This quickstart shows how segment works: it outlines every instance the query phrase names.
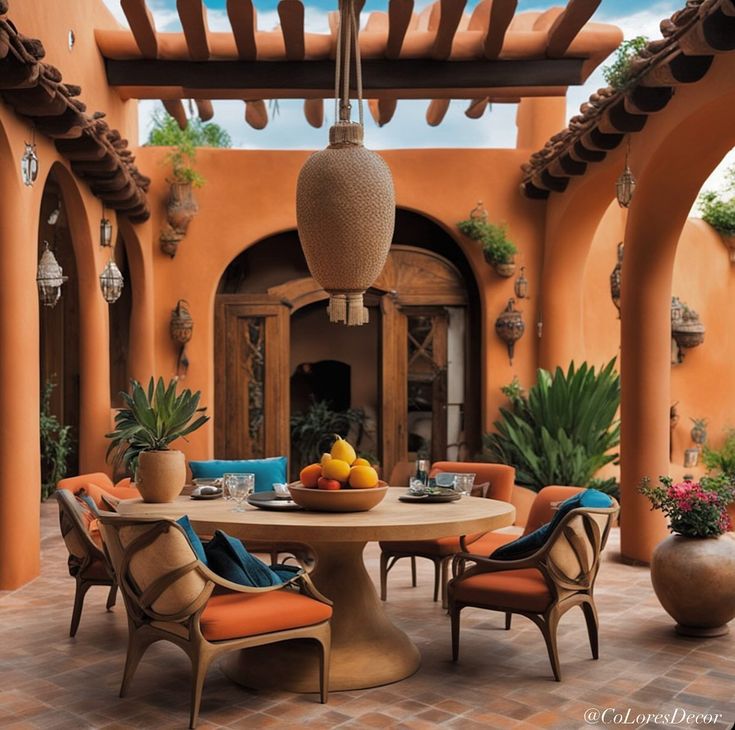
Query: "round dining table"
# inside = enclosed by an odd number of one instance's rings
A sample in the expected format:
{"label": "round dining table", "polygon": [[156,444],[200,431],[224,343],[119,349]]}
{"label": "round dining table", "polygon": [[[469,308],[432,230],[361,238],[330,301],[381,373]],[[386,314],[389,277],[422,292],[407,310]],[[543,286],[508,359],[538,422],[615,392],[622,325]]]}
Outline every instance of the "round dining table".
{"label": "round dining table", "polygon": [[[414,541],[495,530],[513,524],[516,511],[511,504],[485,498],[467,497],[448,503],[408,503],[398,500],[406,489],[390,488],[383,502],[370,511],[353,513],[334,513],[297,510],[264,510],[248,505],[243,512],[233,511],[234,503],[220,499],[207,501],[181,496],[171,503],[160,504],[144,503],[140,499],[121,501],[117,512],[128,517],[156,517],[176,519],[186,514],[199,535],[212,535],[218,528],[239,539],[308,544],[316,559],[311,577],[317,588],[333,602],[330,690],[361,689],[397,682],[413,674],[420,666],[420,653],[409,637],[389,619],[363,562],[364,548],[369,541]],[[273,687],[298,692],[318,692],[318,657],[313,645],[304,641],[291,641],[248,649],[232,656],[223,668],[229,678],[247,687]]]}

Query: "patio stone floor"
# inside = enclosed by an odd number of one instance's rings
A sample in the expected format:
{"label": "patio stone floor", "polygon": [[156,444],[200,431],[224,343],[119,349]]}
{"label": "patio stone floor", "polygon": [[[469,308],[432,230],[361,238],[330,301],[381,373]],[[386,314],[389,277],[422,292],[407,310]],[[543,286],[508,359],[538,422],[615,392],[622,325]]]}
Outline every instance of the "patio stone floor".
{"label": "patio stone floor", "polygon": [[[630,715],[617,725],[628,728],[709,727],[732,728],[735,721],[735,636],[698,641],[679,637],[653,594],[647,568],[622,565],[616,558],[618,534],[614,531],[596,586],[601,628],[601,660],[591,660],[582,612],[574,609],[563,618],[558,634],[564,682],[554,683],[540,631],[528,621],[516,615],[511,632],[503,631],[503,615],[469,609],[464,610],[459,664],[450,662],[449,619],[431,599],[431,563],[419,561],[419,586],[411,589],[407,560],[390,575],[387,611],[421,648],[422,666],[413,677],[394,685],[362,691],[332,693],[328,706],[319,705],[314,696],[265,691],[250,691],[230,683],[216,665],[211,669],[205,686],[199,728],[411,728],[417,730],[436,728],[585,728],[584,710],[611,708]],[[117,698],[125,651],[127,627],[121,598],[111,613],[104,610],[106,588],[91,588],[76,639],[67,637],[74,587],[66,569],[66,553],[58,529],[55,503],[42,504],[42,576],[19,591],[0,593],[0,728],[120,728],[184,728],[188,725],[189,665],[184,654],[171,645],[155,644],[145,656],[126,699]],[[637,714],[673,713],[677,708],[690,713],[721,713],[720,722],[635,721]],[[376,583],[378,575],[378,545],[367,547],[367,566]],[[616,727],[613,720],[599,726]]]}

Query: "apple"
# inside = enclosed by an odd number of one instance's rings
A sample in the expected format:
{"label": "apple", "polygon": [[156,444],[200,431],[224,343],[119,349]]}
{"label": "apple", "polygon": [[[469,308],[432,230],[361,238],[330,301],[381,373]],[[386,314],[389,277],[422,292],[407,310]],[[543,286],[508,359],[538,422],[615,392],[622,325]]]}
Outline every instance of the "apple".
{"label": "apple", "polygon": [[339,490],[342,486],[340,482],[336,480],[320,477],[317,482],[318,488],[324,490]]}

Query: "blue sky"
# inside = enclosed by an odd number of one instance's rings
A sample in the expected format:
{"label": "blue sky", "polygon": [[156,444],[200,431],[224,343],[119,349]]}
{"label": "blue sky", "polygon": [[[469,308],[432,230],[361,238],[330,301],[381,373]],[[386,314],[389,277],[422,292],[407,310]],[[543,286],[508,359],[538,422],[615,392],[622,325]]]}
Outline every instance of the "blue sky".
{"label": "blue sky", "polygon": [[[515,105],[494,105],[479,121],[465,118],[466,101],[453,101],[442,124],[434,129],[424,122],[428,100],[404,101],[400,100],[393,121],[379,129],[366,113],[366,144],[375,149],[417,147],[515,147]],[[325,146],[326,129],[315,130],[303,118],[302,101],[281,100],[266,129],[261,131],[253,130],[244,121],[244,106],[241,102],[227,101],[215,102],[215,121],[228,130],[236,147],[259,149],[316,149]],[[643,35],[653,38],[660,38],[659,23],[685,4],[684,0],[603,0],[592,21],[614,23],[622,29],[626,38]],[[336,9],[337,0],[306,0],[305,24],[308,31],[327,32],[327,12]],[[147,0],[160,31],[180,31],[175,0]],[[577,113],[580,104],[605,83],[599,68],[583,86],[570,88],[567,98],[568,118]],[[278,0],[255,0],[259,29],[264,30],[275,28],[278,22],[276,10]],[[229,30],[224,0],[205,0],[212,30]],[[519,0],[519,12],[544,9],[565,4],[566,0]],[[159,102],[140,103],[140,124],[141,142],[146,140],[150,115]],[[126,24],[118,0],[103,0],[121,23]],[[387,0],[366,0],[366,11],[387,9]],[[716,172],[708,185],[718,185],[724,165]],[[430,0],[416,0],[417,11],[429,4]],[[479,0],[469,0],[467,9],[472,9]],[[735,163],[735,156],[729,155],[725,164]],[[328,104],[326,122],[330,122]]]}

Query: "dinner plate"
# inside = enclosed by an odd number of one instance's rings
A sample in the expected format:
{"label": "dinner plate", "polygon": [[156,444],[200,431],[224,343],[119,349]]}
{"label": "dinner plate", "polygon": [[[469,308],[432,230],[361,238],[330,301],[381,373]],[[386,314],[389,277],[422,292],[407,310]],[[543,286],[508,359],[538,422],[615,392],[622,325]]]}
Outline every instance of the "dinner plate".
{"label": "dinner plate", "polygon": [[198,485],[192,490],[190,494],[190,498],[194,500],[209,500],[222,498],[223,494],[222,489],[219,489],[215,492],[204,492],[200,491],[204,485]]}
{"label": "dinner plate", "polygon": [[399,501],[411,503],[437,503],[452,502],[461,499],[462,495],[454,493],[448,494],[434,494],[418,495],[406,494],[399,496]]}
{"label": "dinner plate", "polygon": [[247,498],[248,503],[258,508],[268,510],[278,510],[283,511],[296,510],[300,510],[303,508],[295,503],[289,496],[285,497],[279,497],[275,491],[262,491],[254,493]]}

